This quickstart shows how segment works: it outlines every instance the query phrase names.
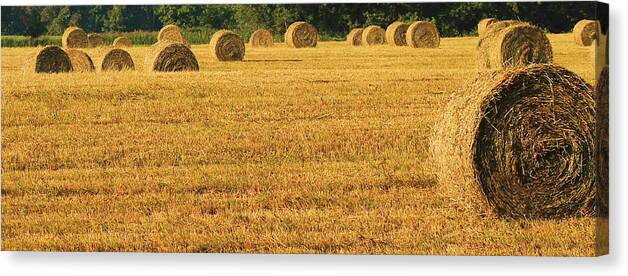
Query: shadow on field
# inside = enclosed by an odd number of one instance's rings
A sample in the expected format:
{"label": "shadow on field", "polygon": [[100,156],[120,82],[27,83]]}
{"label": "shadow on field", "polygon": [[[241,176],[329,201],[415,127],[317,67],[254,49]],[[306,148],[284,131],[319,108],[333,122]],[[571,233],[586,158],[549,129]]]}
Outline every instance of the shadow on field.
{"label": "shadow on field", "polygon": [[243,62],[262,62],[260,63],[267,62],[300,62],[303,60],[299,59],[271,59],[273,60],[267,59],[262,59],[258,60],[243,60]]}

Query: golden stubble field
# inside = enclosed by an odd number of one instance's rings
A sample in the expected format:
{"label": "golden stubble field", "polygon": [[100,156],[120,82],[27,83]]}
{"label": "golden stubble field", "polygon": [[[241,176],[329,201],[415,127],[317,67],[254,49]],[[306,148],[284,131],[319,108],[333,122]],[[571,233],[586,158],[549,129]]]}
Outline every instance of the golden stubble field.
{"label": "golden stubble field", "polygon": [[[22,63],[35,49],[2,47],[2,250],[304,253],[506,255],[596,255],[596,218],[575,218],[558,221],[507,221],[456,210],[442,187],[457,183],[436,183],[426,149],[429,130],[451,92],[475,75],[475,46],[478,38],[444,38],[439,49],[415,49],[389,46],[351,47],[342,42],[321,42],[315,49],[288,49],[281,43],[270,49],[248,48],[244,62],[221,63],[210,60],[208,45],[192,45],[202,72],[178,73],[153,73],[142,70],[147,47],[130,48],[138,71],[59,74],[23,73]],[[578,74],[594,85],[593,49],[576,46],[570,34],[551,35],[555,62]],[[98,68],[105,52],[101,49],[87,49]]]}

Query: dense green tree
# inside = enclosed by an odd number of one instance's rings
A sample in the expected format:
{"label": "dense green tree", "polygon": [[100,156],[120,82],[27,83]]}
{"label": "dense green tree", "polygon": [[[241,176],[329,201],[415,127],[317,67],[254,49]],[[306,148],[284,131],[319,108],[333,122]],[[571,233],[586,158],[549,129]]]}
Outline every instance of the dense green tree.
{"label": "dense green tree", "polygon": [[127,30],[126,29],[125,21],[123,11],[124,13],[125,6],[113,6],[107,13],[107,17],[104,21],[103,27],[105,31],[119,32]]}
{"label": "dense green tree", "polygon": [[69,6],[65,6],[58,10],[57,16],[53,19],[48,28],[48,34],[51,35],[61,35],[68,26],[69,26],[71,14],[70,13],[70,8]]}

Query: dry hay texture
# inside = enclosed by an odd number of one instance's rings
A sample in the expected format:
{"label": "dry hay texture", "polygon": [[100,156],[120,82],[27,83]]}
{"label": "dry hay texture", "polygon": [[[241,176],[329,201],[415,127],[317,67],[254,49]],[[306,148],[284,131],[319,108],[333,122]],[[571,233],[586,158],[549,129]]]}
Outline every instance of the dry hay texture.
{"label": "dry hay texture", "polygon": [[126,37],[120,36],[122,37],[118,37],[113,41],[112,46],[115,47],[132,47],[133,45],[132,41]]}
{"label": "dry hay texture", "polygon": [[265,29],[259,29],[254,32],[251,35],[249,42],[252,47],[272,47],[273,45],[273,36],[271,32]]}
{"label": "dry hay texture", "polygon": [[73,69],[72,64],[70,58],[65,50],[58,46],[51,46],[49,45],[37,52],[33,59],[27,61],[27,70],[30,71],[34,69],[34,72],[39,73],[52,73],[71,72]]}
{"label": "dry hay texture", "polygon": [[240,36],[228,30],[220,30],[213,35],[210,41],[210,54],[213,59],[220,61],[238,61],[243,60],[245,53],[245,45],[243,41]]}
{"label": "dry hay texture", "polygon": [[542,30],[535,26],[519,21],[500,21],[490,25],[479,39],[477,50],[479,56],[478,61],[480,67],[488,69],[500,69],[538,63],[551,63],[553,59],[552,47],[549,40]]}
{"label": "dry hay texture", "polygon": [[536,64],[500,72],[484,72],[474,81],[453,94],[440,119],[433,127],[430,139],[430,151],[440,183],[451,183],[445,189],[461,210],[477,212],[481,215],[492,214],[508,218],[534,218],[549,219],[592,214],[595,210],[596,196],[594,150],[595,113],[591,87],[580,77],[561,67],[545,64]]}
{"label": "dry hay texture", "polygon": [[575,40],[576,44],[582,46],[588,46],[592,45],[594,41],[598,41],[599,36],[601,32],[599,22],[594,20],[588,20],[580,20],[574,27],[572,32]]}
{"label": "dry hay texture", "polygon": [[87,48],[89,44],[88,39],[86,32],[82,29],[77,27],[69,27],[65,29],[65,30],[62,36],[62,46],[67,49],[70,48]]}
{"label": "dry hay texture", "polygon": [[93,62],[91,58],[88,54],[83,51],[76,49],[68,49],[67,53],[70,59],[73,69],[73,71],[78,72],[93,72],[95,68]]}
{"label": "dry hay texture", "polygon": [[411,24],[408,28],[406,34],[406,39],[407,45],[413,48],[438,48],[440,44],[440,36],[436,25],[430,22],[426,21],[418,21]]}
{"label": "dry hay texture", "polygon": [[482,35],[488,27],[494,23],[500,21],[494,18],[485,18],[481,20],[480,20],[477,26],[477,29],[478,35]]}
{"label": "dry hay texture", "polygon": [[608,188],[609,182],[608,178],[609,172],[608,164],[609,156],[609,107],[608,103],[609,91],[609,75],[608,66],[605,66],[602,70],[596,84],[596,150],[597,178],[599,199],[599,209],[601,214],[607,216],[608,214]]}
{"label": "dry hay texture", "polygon": [[369,46],[377,45],[381,45],[386,43],[386,34],[384,29],[378,26],[369,26],[364,29],[362,33],[362,45]]}
{"label": "dry hay texture", "polygon": [[355,28],[350,31],[346,38],[347,43],[352,46],[359,46],[362,44],[362,40],[363,28]]}
{"label": "dry hay texture", "polygon": [[318,40],[318,33],[315,27],[306,22],[300,21],[299,22],[295,22],[290,25],[287,30],[284,38],[286,43],[288,47],[295,48],[299,48],[316,47]]}
{"label": "dry hay texture", "polygon": [[406,37],[406,33],[409,26],[408,24],[400,22],[394,22],[388,26],[386,30],[385,37],[387,43],[392,46],[406,46],[407,44]]}
{"label": "dry hay texture", "polygon": [[158,34],[158,42],[175,42],[180,43],[190,48],[190,44],[186,37],[183,34],[179,27],[171,24],[172,25],[167,25],[161,28]]}
{"label": "dry hay texture", "polygon": [[109,51],[105,56],[102,62],[101,69],[103,71],[115,71],[130,70],[134,70],[135,66],[131,56],[127,51],[118,48],[114,48]]}
{"label": "dry hay texture", "polygon": [[199,65],[193,52],[185,45],[181,43],[175,43],[168,41],[164,41],[156,43],[152,46],[145,62],[147,71],[173,72],[178,71],[199,71]]}
{"label": "dry hay texture", "polygon": [[103,35],[93,33],[95,34],[90,34],[87,36],[88,40],[88,46],[91,48],[99,47],[104,46],[104,39]]}

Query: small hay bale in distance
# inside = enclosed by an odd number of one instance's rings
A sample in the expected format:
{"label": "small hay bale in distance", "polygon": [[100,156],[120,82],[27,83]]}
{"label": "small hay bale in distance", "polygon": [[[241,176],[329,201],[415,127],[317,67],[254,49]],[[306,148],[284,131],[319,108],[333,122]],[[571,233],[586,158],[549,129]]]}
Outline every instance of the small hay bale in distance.
{"label": "small hay bale in distance", "polygon": [[113,47],[122,48],[122,47],[126,47],[128,48],[133,46],[133,44],[131,40],[126,37],[122,36],[115,38],[112,44]]}
{"label": "small hay bale in distance", "polygon": [[552,47],[548,38],[540,28],[524,22],[516,21],[500,21],[489,26],[479,40],[477,48],[479,66],[488,69],[501,69],[539,63],[551,63],[553,59]]}
{"label": "small hay bale in distance", "polygon": [[75,49],[66,50],[72,64],[73,70],[75,72],[94,72],[95,68],[94,64],[91,58],[88,54],[81,50]]}
{"label": "small hay bale in distance", "polygon": [[101,67],[101,71],[113,71],[134,70],[135,66],[131,56],[128,52],[122,49],[118,48],[114,48],[109,51],[105,56],[102,62]]}
{"label": "small hay bale in distance", "polygon": [[608,188],[609,184],[609,169],[608,165],[609,155],[609,107],[608,103],[609,89],[609,75],[608,66],[605,66],[602,70],[596,84],[596,141],[596,151],[597,180],[599,207],[598,207],[600,215],[604,216],[608,216],[608,202],[609,192]]}
{"label": "small hay bale in distance", "polygon": [[273,36],[271,32],[265,29],[259,29],[252,33],[250,37],[249,42],[252,47],[272,47],[273,45]]}
{"label": "small hay bale in distance", "polygon": [[592,45],[594,41],[598,41],[601,32],[601,28],[599,22],[595,20],[588,20],[580,20],[574,27],[572,32],[575,40],[576,44],[580,46],[588,46]]}
{"label": "small hay bale in distance", "polygon": [[494,18],[485,18],[481,20],[480,20],[477,26],[477,29],[478,35],[482,35],[488,27],[489,26],[494,23],[500,21]]}
{"label": "small hay bale in distance", "polygon": [[243,41],[240,36],[228,30],[221,30],[215,33],[214,33],[210,41],[210,55],[212,59],[220,61],[239,61],[243,60],[245,53],[245,45]]}
{"label": "small hay bale in distance", "polygon": [[166,41],[162,41],[155,44],[151,47],[149,55],[147,55],[145,67],[147,71],[171,72],[182,71],[199,71],[199,66],[197,60],[193,52],[187,46],[182,43]]}
{"label": "small hay bale in distance", "polygon": [[190,44],[186,37],[183,34],[179,27],[175,25],[170,24],[163,27],[160,30],[157,38],[158,42],[175,42],[183,44],[188,47],[190,47]]}
{"label": "small hay bale in distance", "polygon": [[291,48],[301,48],[316,47],[318,39],[318,33],[315,27],[308,23],[303,21],[299,21],[291,24],[288,28],[285,34],[284,38],[287,46]]}
{"label": "small hay bale in distance", "polygon": [[73,69],[72,64],[70,58],[65,50],[58,46],[49,45],[38,51],[35,57],[27,62],[29,71],[34,69],[34,72],[39,73],[54,73],[71,72]]}
{"label": "small hay bale in distance", "polygon": [[534,64],[503,71],[485,72],[453,94],[441,117],[433,127],[429,140],[432,161],[436,166],[438,181],[447,187],[440,187],[451,196],[456,208],[484,214],[494,214],[506,218],[551,219],[594,214],[596,194],[594,159],[594,141],[595,115],[592,88],[579,76],[561,67],[547,64]]}
{"label": "small hay bale in distance", "polygon": [[406,42],[409,47],[416,48],[438,48],[440,44],[440,35],[436,26],[436,25],[431,22],[425,21],[416,21],[409,26],[406,32]]}
{"label": "small hay bale in distance", "polygon": [[386,37],[385,30],[382,28],[378,26],[373,25],[365,28],[362,33],[362,45],[367,46],[381,45],[386,43]]}
{"label": "small hay bale in distance", "polygon": [[359,46],[362,44],[362,40],[363,28],[353,28],[349,33],[346,38],[347,43],[352,46]]}
{"label": "small hay bale in distance", "polygon": [[104,46],[104,36],[100,34],[94,33],[90,34],[89,33],[87,37],[88,39],[88,44],[89,48],[93,48],[100,47]]}
{"label": "small hay bale in distance", "polygon": [[406,46],[407,44],[406,37],[406,33],[409,26],[408,24],[400,22],[394,22],[388,26],[385,33],[386,42],[392,46]]}
{"label": "small hay bale in distance", "polygon": [[62,46],[67,49],[72,48],[87,48],[89,44],[88,39],[86,32],[82,29],[77,27],[69,27],[65,29],[65,30],[62,36]]}

